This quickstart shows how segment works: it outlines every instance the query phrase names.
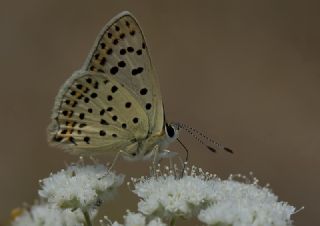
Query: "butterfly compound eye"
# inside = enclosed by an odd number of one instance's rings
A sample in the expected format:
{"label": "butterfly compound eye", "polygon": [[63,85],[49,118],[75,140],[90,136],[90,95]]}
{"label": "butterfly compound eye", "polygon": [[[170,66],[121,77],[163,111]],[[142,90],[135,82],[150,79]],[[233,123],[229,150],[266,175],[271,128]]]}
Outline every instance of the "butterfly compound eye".
{"label": "butterfly compound eye", "polygon": [[166,130],[167,134],[170,138],[174,137],[175,133],[175,129],[171,126],[167,124],[166,125]]}

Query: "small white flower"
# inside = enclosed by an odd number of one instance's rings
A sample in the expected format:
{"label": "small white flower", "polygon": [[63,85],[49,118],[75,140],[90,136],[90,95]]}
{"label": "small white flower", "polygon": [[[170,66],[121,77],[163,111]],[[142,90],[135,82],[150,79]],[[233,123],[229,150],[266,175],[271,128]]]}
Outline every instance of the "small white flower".
{"label": "small white flower", "polygon": [[205,207],[215,201],[214,184],[214,180],[208,180],[204,173],[196,174],[193,170],[190,174],[186,175],[180,179],[176,179],[173,175],[153,177],[150,178],[142,179],[135,183],[135,189],[133,192],[138,195],[141,199],[138,204],[139,211],[148,216],[158,216],[166,218],[176,217],[176,216],[185,218],[193,216],[197,214],[201,208]]}
{"label": "small white flower", "polygon": [[246,184],[230,180],[227,180],[216,183],[214,187],[217,201],[205,210],[202,210],[198,216],[199,220],[208,225],[220,225],[245,226],[249,225],[258,226],[282,226],[291,225],[290,216],[294,213],[295,208],[285,203],[278,201],[278,197],[274,195],[271,191],[266,188],[261,188],[254,184]]}
{"label": "small white flower", "polygon": [[12,226],[84,226],[84,219],[83,214],[80,210],[72,211],[70,209],[64,210],[45,204],[41,205],[36,205],[32,207],[30,211],[25,211],[22,215],[18,217],[12,222]]}
{"label": "small white flower", "polygon": [[54,174],[47,178],[42,180],[42,184],[39,193],[40,196],[47,199],[49,203],[54,204],[62,208],[69,208],[74,209],[79,208],[84,211],[87,211],[100,204],[113,196],[116,189],[118,187],[123,183],[124,177],[123,175],[116,175],[115,173],[111,172],[103,165],[86,165],[78,164],[70,166],[66,169]]}
{"label": "small white flower", "polygon": [[163,223],[160,218],[156,218],[152,220],[148,223],[148,225],[146,226],[165,226],[168,224]]}
{"label": "small white flower", "polygon": [[123,226],[123,225],[117,222],[115,222],[110,225],[111,226]]}
{"label": "small white flower", "polygon": [[127,226],[144,226],[146,225],[146,221],[145,216],[140,213],[136,213],[128,212],[126,216],[124,216],[124,225]]}
{"label": "small white flower", "polygon": [[160,218],[155,218],[148,222],[147,221],[146,217],[143,214],[139,213],[135,213],[128,211],[126,215],[124,217],[124,225],[118,223],[118,222],[102,224],[102,225],[119,226],[166,226],[166,224],[162,222]]}
{"label": "small white flower", "polygon": [[[111,224],[109,224],[111,226],[123,226],[123,224],[120,224],[116,221]],[[103,225],[107,225],[107,224],[100,224]]]}

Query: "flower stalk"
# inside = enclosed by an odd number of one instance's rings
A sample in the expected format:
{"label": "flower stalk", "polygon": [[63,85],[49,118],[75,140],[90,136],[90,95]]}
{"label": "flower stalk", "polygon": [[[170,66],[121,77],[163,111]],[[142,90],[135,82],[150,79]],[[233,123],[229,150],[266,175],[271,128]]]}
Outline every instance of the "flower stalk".
{"label": "flower stalk", "polygon": [[86,223],[86,226],[92,226],[92,225],[89,213],[87,212],[89,211],[83,211],[84,218]]}

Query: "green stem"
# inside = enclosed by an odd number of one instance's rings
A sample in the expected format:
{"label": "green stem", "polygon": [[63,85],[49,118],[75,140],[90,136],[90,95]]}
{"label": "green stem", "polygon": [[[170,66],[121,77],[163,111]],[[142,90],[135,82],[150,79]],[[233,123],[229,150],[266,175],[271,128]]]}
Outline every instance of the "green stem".
{"label": "green stem", "polygon": [[172,218],[169,225],[171,226],[175,226],[176,219],[174,218],[176,217],[172,217]]}
{"label": "green stem", "polygon": [[92,225],[88,211],[84,211],[83,209],[84,219],[85,217],[86,226],[92,226]]}

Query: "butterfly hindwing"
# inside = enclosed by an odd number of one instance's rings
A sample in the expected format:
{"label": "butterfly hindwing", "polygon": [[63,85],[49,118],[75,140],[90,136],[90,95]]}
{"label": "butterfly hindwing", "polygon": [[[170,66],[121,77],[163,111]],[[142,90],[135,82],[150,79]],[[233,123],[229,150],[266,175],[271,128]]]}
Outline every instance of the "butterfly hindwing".
{"label": "butterfly hindwing", "polygon": [[120,83],[124,84],[133,97],[137,100],[148,116],[149,124],[149,133],[154,134],[160,134],[163,130],[164,119],[163,112],[163,107],[159,83],[152,65],[148,49],[142,32],[135,18],[128,12],[123,12],[110,21],[101,32],[96,42],[83,67],[84,70],[95,71],[108,74]]}
{"label": "butterfly hindwing", "polygon": [[114,79],[114,77],[106,74],[94,72],[78,72],[71,77],[64,85],[61,89],[57,97],[53,115],[53,121],[49,130],[51,139],[54,143],[63,145],[67,149],[78,153],[90,150],[90,154],[98,153],[104,151],[110,151],[125,150],[134,144],[138,140],[147,137],[149,127],[147,115],[138,102],[127,89],[125,85],[120,83]]}

